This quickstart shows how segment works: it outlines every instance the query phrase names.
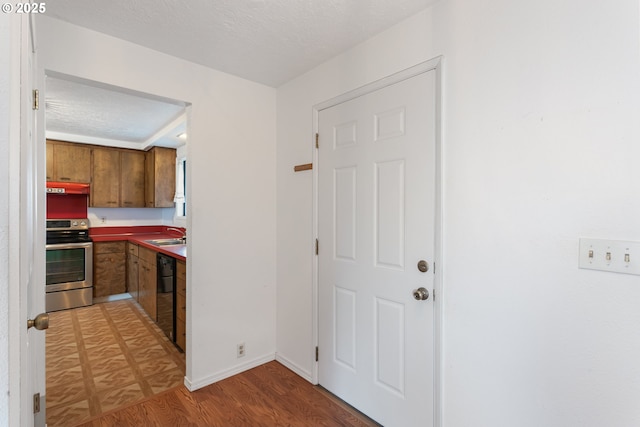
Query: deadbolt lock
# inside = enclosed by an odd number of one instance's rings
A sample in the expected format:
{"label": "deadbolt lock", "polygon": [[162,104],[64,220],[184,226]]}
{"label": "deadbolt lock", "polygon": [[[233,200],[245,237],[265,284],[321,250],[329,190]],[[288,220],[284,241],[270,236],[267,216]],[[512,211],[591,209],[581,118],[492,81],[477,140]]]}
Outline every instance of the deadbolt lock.
{"label": "deadbolt lock", "polygon": [[423,272],[427,272],[429,268],[428,262],[424,260],[420,260],[417,265],[419,271],[425,273]]}

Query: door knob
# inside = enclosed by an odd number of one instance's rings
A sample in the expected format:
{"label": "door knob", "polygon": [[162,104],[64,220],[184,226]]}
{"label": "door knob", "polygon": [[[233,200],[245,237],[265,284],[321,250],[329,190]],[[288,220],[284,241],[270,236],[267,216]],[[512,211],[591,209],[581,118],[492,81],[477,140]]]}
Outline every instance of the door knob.
{"label": "door knob", "polygon": [[49,314],[47,313],[40,313],[33,319],[28,319],[27,324],[28,329],[32,327],[34,327],[38,330],[44,330],[48,329],[49,325]]}
{"label": "door knob", "polygon": [[429,298],[429,294],[428,290],[423,287],[421,287],[413,291],[413,298],[419,301],[423,300],[427,300]]}

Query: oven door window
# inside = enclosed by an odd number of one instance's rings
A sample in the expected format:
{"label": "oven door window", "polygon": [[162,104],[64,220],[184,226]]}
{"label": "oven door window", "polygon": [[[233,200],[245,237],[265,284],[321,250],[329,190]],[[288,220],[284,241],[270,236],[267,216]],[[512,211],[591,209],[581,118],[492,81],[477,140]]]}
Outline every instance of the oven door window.
{"label": "oven door window", "polygon": [[46,252],[46,285],[51,285],[75,282],[81,282],[85,281],[85,276],[86,248],[70,248],[68,249],[48,249]]}

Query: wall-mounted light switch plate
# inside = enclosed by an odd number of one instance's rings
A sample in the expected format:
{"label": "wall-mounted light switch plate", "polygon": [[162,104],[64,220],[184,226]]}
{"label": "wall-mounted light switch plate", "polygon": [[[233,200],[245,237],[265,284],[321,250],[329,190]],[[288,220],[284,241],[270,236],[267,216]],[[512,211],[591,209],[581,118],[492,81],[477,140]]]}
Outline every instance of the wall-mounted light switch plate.
{"label": "wall-mounted light switch plate", "polygon": [[579,268],[640,275],[640,242],[622,241],[584,238],[580,238],[579,249]]}

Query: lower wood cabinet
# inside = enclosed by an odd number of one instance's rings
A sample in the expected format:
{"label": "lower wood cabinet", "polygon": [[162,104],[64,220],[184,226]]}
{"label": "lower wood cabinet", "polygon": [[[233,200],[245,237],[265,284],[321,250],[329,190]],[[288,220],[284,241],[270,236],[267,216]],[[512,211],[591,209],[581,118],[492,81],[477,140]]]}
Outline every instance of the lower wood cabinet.
{"label": "lower wood cabinet", "polygon": [[[158,321],[157,290],[157,252],[131,242],[126,242],[126,290],[141,306],[153,321]],[[186,351],[186,262],[176,258],[175,275],[175,343],[181,350]]]}
{"label": "lower wood cabinet", "polygon": [[138,245],[128,242],[127,245],[127,278],[126,282],[127,286],[127,291],[131,296],[134,300],[139,301],[139,266],[138,249]]}
{"label": "lower wood cabinet", "polygon": [[138,301],[147,314],[155,321],[157,321],[157,279],[156,252],[141,246],[138,249],[138,266],[139,270],[138,283]]}
{"label": "lower wood cabinet", "polygon": [[186,350],[186,262],[177,259],[176,264],[176,342],[177,346],[184,351]]}
{"label": "lower wood cabinet", "polygon": [[119,294],[126,292],[125,241],[116,241],[114,242],[95,242],[93,246],[94,262],[93,267],[94,279],[94,297],[101,297]]}

